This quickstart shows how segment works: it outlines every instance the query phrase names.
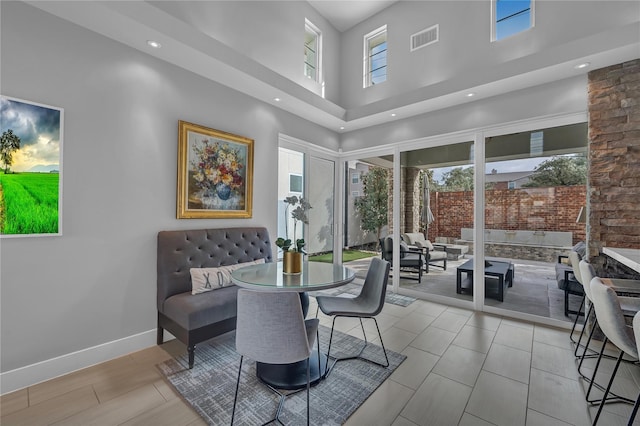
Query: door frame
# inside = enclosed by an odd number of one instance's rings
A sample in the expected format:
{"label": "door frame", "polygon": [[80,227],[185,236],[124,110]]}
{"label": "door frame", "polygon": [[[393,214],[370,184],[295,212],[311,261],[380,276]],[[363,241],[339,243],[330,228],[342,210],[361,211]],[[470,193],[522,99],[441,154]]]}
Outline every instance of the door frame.
{"label": "door frame", "polygon": [[[304,161],[303,172],[304,180],[304,194],[309,194],[309,181],[306,177],[309,171],[309,159],[313,157],[334,162],[334,182],[333,180],[334,193],[332,230],[333,244],[333,264],[342,264],[342,245],[340,239],[335,235],[342,235],[342,215],[340,211],[342,203],[343,193],[342,186],[338,184],[344,179],[344,171],[340,171],[340,153],[279,132],[278,139],[278,148],[283,148],[298,152],[303,154]],[[304,224],[305,234],[308,235],[308,225]]]}

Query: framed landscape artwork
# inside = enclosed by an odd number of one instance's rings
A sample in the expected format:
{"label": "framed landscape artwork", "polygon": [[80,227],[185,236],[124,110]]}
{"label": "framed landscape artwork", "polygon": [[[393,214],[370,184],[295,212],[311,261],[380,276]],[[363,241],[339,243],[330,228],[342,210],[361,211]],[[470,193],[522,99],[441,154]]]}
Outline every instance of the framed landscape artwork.
{"label": "framed landscape artwork", "polygon": [[63,109],[1,95],[0,100],[0,236],[5,237],[61,235],[62,173]]}
{"label": "framed landscape artwork", "polygon": [[179,120],[177,211],[177,218],[252,218],[253,139],[247,138]]}

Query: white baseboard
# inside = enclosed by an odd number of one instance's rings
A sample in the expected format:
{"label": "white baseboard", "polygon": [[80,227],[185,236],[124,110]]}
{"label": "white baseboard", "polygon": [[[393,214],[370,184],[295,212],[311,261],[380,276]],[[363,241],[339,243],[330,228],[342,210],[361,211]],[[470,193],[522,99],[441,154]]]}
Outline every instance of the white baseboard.
{"label": "white baseboard", "polygon": [[[6,372],[0,373],[0,394],[2,395],[88,367],[156,345],[157,330],[153,329],[134,335],[64,355]],[[173,337],[165,330],[165,342]]]}

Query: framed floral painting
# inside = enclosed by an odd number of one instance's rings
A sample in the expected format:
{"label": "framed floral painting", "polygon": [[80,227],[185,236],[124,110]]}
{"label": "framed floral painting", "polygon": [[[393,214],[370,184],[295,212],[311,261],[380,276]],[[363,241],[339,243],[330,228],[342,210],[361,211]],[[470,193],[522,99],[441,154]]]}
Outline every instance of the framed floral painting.
{"label": "framed floral painting", "polygon": [[252,218],[253,163],[253,140],[247,138],[179,120],[177,211],[177,218]]}

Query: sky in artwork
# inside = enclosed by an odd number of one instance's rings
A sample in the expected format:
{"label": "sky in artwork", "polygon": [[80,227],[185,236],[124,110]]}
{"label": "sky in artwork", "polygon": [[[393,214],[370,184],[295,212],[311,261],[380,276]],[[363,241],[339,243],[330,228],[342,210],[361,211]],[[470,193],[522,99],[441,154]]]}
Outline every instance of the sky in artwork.
{"label": "sky in artwork", "polygon": [[60,154],[60,136],[61,114],[60,110],[41,106],[4,97],[0,97],[0,134],[10,129],[20,138],[20,149],[13,154],[13,163],[9,169],[18,172],[59,170]]}

